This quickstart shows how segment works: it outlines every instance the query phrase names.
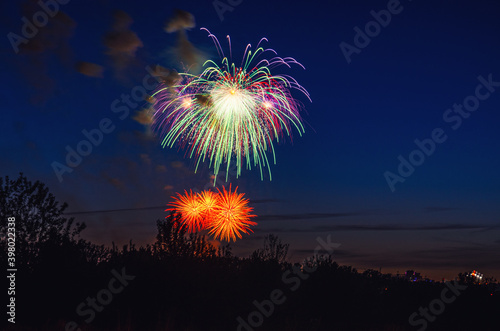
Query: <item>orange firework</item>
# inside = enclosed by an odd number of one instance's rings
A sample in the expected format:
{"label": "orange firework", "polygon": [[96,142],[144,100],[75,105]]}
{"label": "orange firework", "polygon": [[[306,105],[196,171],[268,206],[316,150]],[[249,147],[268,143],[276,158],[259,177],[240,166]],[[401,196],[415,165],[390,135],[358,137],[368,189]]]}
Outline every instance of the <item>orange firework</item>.
{"label": "orange firework", "polygon": [[165,211],[179,211],[182,215],[182,220],[183,224],[187,225],[187,230],[190,232],[195,232],[203,229],[206,227],[203,216],[203,207],[197,194],[194,194],[190,189],[190,192],[185,191],[185,195],[184,196],[178,193],[177,194],[179,198],[173,197],[174,201],[168,205],[174,207]]}
{"label": "orange firework", "polygon": [[258,224],[249,219],[257,216],[250,214],[254,208],[248,207],[248,199],[243,199],[244,193],[237,194],[237,187],[234,192],[231,192],[231,185],[228,192],[223,186],[223,192],[219,192],[219,196],[218,201],[214,208],[213,212],[214,214],[207,227],[210,229],[209,234],[213,235],[215,239],[219,238],[222,240],[230,241],[231,240],[236,241],[236,236],[241,239],[241,232],[248,233],[252,231],[249,227]]}
{"label": "orange firework", "polygon": [[206,223],[209,224],[214,214],[214,209],[216,206],[218,202],[218,196],[214,192],[207,190],[205,190],[198,194],[198,197],[199,203],[201,207],[202,215],[205,220]]}

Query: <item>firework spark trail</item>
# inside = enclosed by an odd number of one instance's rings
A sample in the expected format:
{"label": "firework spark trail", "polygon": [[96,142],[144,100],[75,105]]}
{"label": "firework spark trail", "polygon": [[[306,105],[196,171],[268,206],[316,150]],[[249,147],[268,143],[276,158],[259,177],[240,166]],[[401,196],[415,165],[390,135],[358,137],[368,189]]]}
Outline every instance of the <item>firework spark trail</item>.
{"label": "firework spark trail", "polygon": [[[272,162],[276,163],[273,141],[279,142],[287,136],[291,137],[293,126],[301,136],[304,131],[299,113],[300,105],[292,96],[290,90],[295,89],[305,94],[310,100],[308,92],[292,77],[287,75],[271,75],[271,69],[278,66],[295,64],[305,68],[294,59],[289,57],[283,58],[276,56],[270,59],[261,59],[255,66],[251,66],[263,53],[270,52],[276,55],[273,49],[265,49],[259,45],[268,39],[262,37],[253,53],[250,44],[246,47],[241,66],[237,67],[225,56],[218,39],[205,28],[222,58],[220,65],[208,59],[204,65],[205,69],[199,76],[181,72],[181,81],[174,87],[162,86],[152,95],[156,97],[154,121],[154,127],[163,137],[162,146],[172,148],[176,146],[186,150],[186,155],[196,159],[196,171],[200,163],[208,161],[217,176],[223,163],[229,168],[234,157],[237,167],[237,177],[241,175],[242,164],[248,169],[258,166],[263,180],[263,168],[268,167],[269,176],[272,180],[270,165],[267,153],[272,152]],[[228,42],[231,49],[231,43],[228,35]]]}

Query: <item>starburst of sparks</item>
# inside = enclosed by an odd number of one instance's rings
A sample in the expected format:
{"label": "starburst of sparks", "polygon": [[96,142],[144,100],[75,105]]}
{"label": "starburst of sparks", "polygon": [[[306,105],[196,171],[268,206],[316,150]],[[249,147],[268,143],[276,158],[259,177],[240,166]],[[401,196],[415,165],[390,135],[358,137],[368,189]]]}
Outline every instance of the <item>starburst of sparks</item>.
{"label": "starburst of sparks", "polygon": [[[176,146],[186,150],[186,155],[196,159],[196,170],[201,162],[208,161],[216,176],[225,162],[228,171],[232,162],[236,162],[236,177],[240,176],[243,164],[247,168],[258,167],[263,180],[263,168],[267,167],[272,180],[268,153],[272,153],[272,162],[276,163],[273,141],[280,142],[286,136],[292,137],[293,127],[301,136],[304,132],[299,111],[301,107],[299,102],[292,97],[291,90],[295,89],[305,94],[309,98],[308,92],[291,77],[287,75],[272,75],[271,69],[283,65],[289,67],[294,64],[304,67],[291,57],[283,58],[276,56],[269,59],[261,58],[264,53],[276,54],[275,50],[262,48],[260,44],[268,39],[262,38],[254,52],[249,44],[246,48],[241,65],[237,66],[225,55],[216,37],[205,29],[213,40],[222,59],[219,64],[210,60],[205,62],[203,72],[199,75],[180,73],[180,80],[173,86],[161,85],[153,95],[155,99],[154,129],[163,136],[162,146],[172,148]],[[228,35],[229,49],[231,44]]]}
{"label": "starburst of sparks", "polygon": [[205,190],[198,194],[198,199],[202,209],[202,213],[201,217],[205,218],[207,220],[211,220],[214,215],[214,210],[217,205],[218,201],[219,198],[217,194],[211,191],[207,190]]}
{"label": "starburst of sparks", "polygon": [[224,189],[215,193],[208,190],[195,194],[191,191],[182,195],[178,193],[176,197],[172,197],[174,201],[169,204],[172,208],[165,211],[175,211],[181,214],[181,220],[182,224],[186,225],[188,232],[196,232],[207,229],[209,234],[218,239],[228,241],[236,241],[236,238],[242,238],[241,233],[246,233],[253,232],[250,227],[258,224],[249,219],[257,216],[250,213],[254,210],[248,206],[249,200],[244,198],[244,193],[238,193],[236,188],[233,192],[230,184],[229,190]]}
{"label": "starburst of sparks", "polygon": [[253,232],[250,227],[258,224],[249,219],[257,216],[251,214],[253,209],[248,206],[248,199],[243,199],[244,193],[237,194],[237,187],[234,192],[231,192],[231,185],[228,192],[223,186],[223,192],[219,192],[219,202],[216,206],[214,212],[215,215],[208,225],[209,233],[215,237],[213,238],[229,241],[231,240],[236,241],[236,237],[242,239],[241,232],[248,234],[249,232]]}
{"label": "starburst of sparks", "polygon": [[204,221],[203,214],[204,208],[200,201],[198,194],[194,193],[190,189],[190,192],[185,191],[185,195],[177,194],[177,197],[173,197],[174,201],[169,205],[173,207],[165,211],[176,211],[182,214],[183,218],[182,220],[183,224],[187,226],[187,230],[190,232],[202,231],[201,230],[205,229],[206,225]]}

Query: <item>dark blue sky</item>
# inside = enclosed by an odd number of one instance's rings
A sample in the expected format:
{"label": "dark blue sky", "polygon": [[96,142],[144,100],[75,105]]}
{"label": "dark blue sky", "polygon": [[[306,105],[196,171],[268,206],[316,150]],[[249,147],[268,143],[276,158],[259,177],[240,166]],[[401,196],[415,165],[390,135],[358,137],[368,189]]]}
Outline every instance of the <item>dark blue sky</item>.
{"label": "dark blue sky", "polygon": [[[183,151],[162,149],[146,127],[132,118],[148,104],[144,101],[129,107],[130,115],[114,111],[113,103],[143,84],[147,66],[158,64],[168,68],[180,68],[176,33],[167,33],[162,29],[177,7],[194,14],[197,26],[186,32],[190,42],[209,59],[219,59],[212,42],[199,27],[207,27],[227,49],[224,36],[231,35],[234,59],[240,58],[247,43],[255,44],[264,36],[280,56],[291,56],[306,66],[306,71],[297,66],[278,72],[294,76],[311,94],[312,103],[299,93],[294,94],[305,106],[306,133],[276,147],[277,163],[272,169],[273,179],[261,181],[258,171],[244,171],[242,177],[229,180],[255,202],[258,226],[253,234],[234,244],[234,250],[245,256],[261,244],[263,236],[273,232],[291,244],[292,261],[313,254],[318,237],[342,244],[333,254],[339,262],[360,268],[382,268],[383,273],[414,269],[434,278],[450,277],[473,268],[487,275],[500,276],[500,156],[500,48],[498,15],[500,7],[496,1],[380,1],[334,1],[323,3],[296,1],[233,1],[232,10],[219,15],[212,1],[70,1],[59,7],[60,12],[22,45],[17,55],[9,40],[9,32],[22,36],[23,15],[30,20],[41,9],[36,1],[2,3],[0,13],[2,41],[1,46],[2,109],[0,174],[14,177],[22,170],[30,179],[44,181],[60,201],[67,201],[71,212],[164,206],[173,193],[187,189],[203,189],[210,180],[210,171],[206,165],[194,174],[194,162],[184,158]],[[83,236],[98,243],[124,243],[131,239],[141,244],[154,241],[156,219],[166,216],[161,208],[143,210],[79,214],[74,216],[88,224]],[[66,146],[75,148],[85,137],[81,130],[94,130],[105,117],[113,127],[72,172],[63,174],[61,183],[53,171],[53,162],[65,164]],[[134,19],[129,29],[135,33],[117,56],[103,42],[103,36],[113,28],[113,10],[123,10]],[[420,152],[413,153],[413,162],[421,162],[407,178],[398,172],[400,154],[406,161],[417,147],[414,141],[430,139],[434,130],[441,129],[442,140],[428,156]],[[340,46],[356,47],[356,29],[374,28],[372,11],[388,10],[394,11],[388,24],[370,32],[372,37],[346,59]],[[80,67],[81,74],[74,67],[81,60],[102,67]],[[394,192],[386,180],[387,172],[392,172]],[[462,114],[455,108],[464,103]]]}

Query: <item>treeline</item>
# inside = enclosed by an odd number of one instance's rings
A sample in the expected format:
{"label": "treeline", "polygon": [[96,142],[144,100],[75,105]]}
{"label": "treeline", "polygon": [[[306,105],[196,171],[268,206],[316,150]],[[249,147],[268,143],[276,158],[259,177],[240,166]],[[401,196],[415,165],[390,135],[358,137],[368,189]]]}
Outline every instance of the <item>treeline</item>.
{"label": "treeline", "polygon": [[[273,235],[267,236],[262,247],[246,258],[233,256],[230,245],[215,247],[200,234],[188,234],[180,222],[180,216],[172,214],[164,220],[158,220],[156,242],[138,248],[132,243],[119,248],[100,246],[79,238],[85,226],[63,216],[66,205],[59,204],[42,183],[30,183],[22,174],[18,179],[0,178],[0,226],[3,234],[0,254],[2,267],[6,266],[9,257],[6,237],[9,216],[16,219],[16,324],[9,323],[5,314],[0,329],[11,330],[279,330],[418,330],[426,325],[428,330],[498,330],[499,295],[493,295],[488,287],[466,284],[453,301],[445,304],[443,311],[436,315],[436,300],[440,300],[446,284],[417,282],[413,283],[391,277],[372,269],[361,273],[350,266],[340,266],[329,256],[314,256],[301,263],[289,263],[286,258],[289,246]],[[420,308],[427,309],[430,318],[419,312]],[[416,311],[412,326],[409,319]],[[2,291],[9,286],[8,278]]]}

